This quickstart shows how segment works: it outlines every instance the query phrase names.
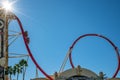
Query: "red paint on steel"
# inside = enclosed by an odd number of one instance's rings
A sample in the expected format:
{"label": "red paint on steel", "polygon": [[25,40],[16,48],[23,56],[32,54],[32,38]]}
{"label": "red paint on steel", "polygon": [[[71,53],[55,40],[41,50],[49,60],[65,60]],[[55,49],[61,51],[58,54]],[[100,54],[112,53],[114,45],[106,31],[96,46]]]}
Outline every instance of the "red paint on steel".
{"label": "red paint on steel", "polygon": [[38,64],[33,56],[29,47],[27,43],[27,39],[26,39],[24,30],[21,22],[17,16],[15,16],[16,19],[20,27],[22,34],[25,45],[30,57],[31,57],[32,60],[38,69],[50,80],[52,80],[54,79],[50,77]]}
{"label": "red paint on steel", "polygon": [[[102,38],[109,42],[113,47],[116,53],[118,61],[118,65],[114,74],[112,77],[115,78],[117,75],[120,69],[120,58],[118,49],[113,42],[104,36],[97,34],[86,34],[84,35],[83,35],[77,38],[73,43],[69,49],[70,50],[72,50],[76,43],[82,38],[89,36],[94,36]],[[70,63],[72,67],[73,69],[74,67],[74,65],[72,59],[71,54],[70,52],[69,57]]]}
{"label": "red paint on steel", "polygon": [[120,54],[119,56],[119,72],[120,70]]}

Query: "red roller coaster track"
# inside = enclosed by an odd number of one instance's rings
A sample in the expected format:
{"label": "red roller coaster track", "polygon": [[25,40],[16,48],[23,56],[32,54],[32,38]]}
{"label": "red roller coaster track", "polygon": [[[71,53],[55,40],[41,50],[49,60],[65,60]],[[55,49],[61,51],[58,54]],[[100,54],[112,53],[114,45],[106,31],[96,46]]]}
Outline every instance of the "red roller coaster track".
{"label": "red roller coaster track", "polygon": [[32,60],[38,69],[50,80],[53,80],[53,78],[52,78],[40,67],[35,59],[32,54],[27,42],[27,39],[26,39],[24,30],[21,22],[17,16],[15,16],[16,19],[20,27],[22,34],[25,45],[30,57],[31,57]]}
{"label": "red roller coaster track", "polygon": [[[83,35],[77,38],[73,43],[69,49],[71,52],[77,42],[82,38],[89,36],[94,36],[102,38],[109,42],[111,45],[111,47],[112,45],[116,53],[118,62],[118,65],[114,74],[112,77],[113,78],[115,78],[117,75],[120,69],[120,58],[118,49],[113,42],[104,36],[96,34],[87,34]],[[73,69],[74,67],[74,66],[71,55],[71,53],[70,51],[69,57],[70,63],[72,67]]]}
{"label": "red roller coaster track", "polygon": [[[25,45],[27,50],[29,54],[29,55],[36,66],[49,80],[53,80],[54,79],[50,76],[40,67],[35,59],[32,54],[27,42],[27,39],[26,39],[24,30],[22,24],[20,20],[16,15],[15,17],[20,27],[22,34]],[[101,35],[95,34],[86,34],[84,35],[83,35],[77,38],[73,43],[69,50],[72,50],[76,43],[82,38],[88,36],[96,36],[104,39],[108,41],[114,48],[115,49],[118,60],[118,66],[113,76],[114,79],[118,73],[120,69],[120,58],[118,49],[114,44],[114,43],[107,38]],[[72,66],[73,69],[74,67],[74,65],[72,61],[71,52],[69,56],[71,66]]]}

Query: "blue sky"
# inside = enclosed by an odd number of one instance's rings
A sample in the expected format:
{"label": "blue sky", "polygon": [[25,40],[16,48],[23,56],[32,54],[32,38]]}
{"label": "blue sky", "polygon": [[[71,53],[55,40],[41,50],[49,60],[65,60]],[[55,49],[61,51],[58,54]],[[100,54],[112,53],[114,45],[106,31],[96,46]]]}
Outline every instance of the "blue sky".
{"label": "blue sky", "polygon": [[[18,0],[14,6],[17,11],[15,11],[15,14],[20,18],[25,30],[29,32],[30,41],[29,45],[34,56],[39,64],[48,74],[52,74],[56,71],[59,71],[60,67],[65,56],[69,48],[75,39],[80,36],[84,34],[91,33],[95,33],[103,35],[107,37],[112,41],[114,42],[116,46],[120,48],[120,40],[119,36],[120,32],[120,1],[118,0],[35,0]],[[85,38],[80,40],[73,50],[72,55],[75,66],[80,65],[81,65],[81,67],[89,69],[93,71],[98,74],[101,70],[105,73],[107,77],[111,77],[113,74],[117,65],[117,61],[115,52],[112,46],[107,42],[103,39],[94,37],[87,37]],[[35,66],[31,60],[30,58],[29,60],[29,66],[27,71],[27,75],[26,77],[28,80],[35,77]],[[18,49],[14,49],[16,46],[10,48],[14,51],[14,50],[18,51],[20,49],[26,52],[25,49],[22,39],[20,39],[17,43],[21,46],[19,47],[18,45]],[[71,67],[68,61],[65,69],[67,69],[71,68]],[[13,21],[10,26],[17,26],[16,22]],[[43,76],[39,71],[39,77],[43,77]],[[13,62],[16,63],[16,61]]]}

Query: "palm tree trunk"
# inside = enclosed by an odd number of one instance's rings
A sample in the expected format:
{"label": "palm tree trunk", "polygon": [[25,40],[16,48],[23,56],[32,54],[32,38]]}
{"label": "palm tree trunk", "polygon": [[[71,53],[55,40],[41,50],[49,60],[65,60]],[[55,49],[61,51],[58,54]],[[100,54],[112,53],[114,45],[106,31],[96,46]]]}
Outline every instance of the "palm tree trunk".
{"label": "palm tree trunk", "polygon": [[24,72],[25,72],[24,66],[23,68],[23,80],[24,80],[25,76]]}
{"label": "palm tree trunk", "polygon": [[17,75],[17,80],[18,80],[19,76],[19,72]]}
{"label": "palm tree trunk", "polygon": [[11,75],[10,73],[10,80],[12,80]]}
{"label": "palm tree trunk", "polygon": [[25,79],[26,70],[26,66],[24,66],[23,76],[23,80]]}
{"label": "palm tree trunk", "polygon": [[24,67],[23,76],[23,80],[25,79],[25,76],[27,67],[25,65]]}

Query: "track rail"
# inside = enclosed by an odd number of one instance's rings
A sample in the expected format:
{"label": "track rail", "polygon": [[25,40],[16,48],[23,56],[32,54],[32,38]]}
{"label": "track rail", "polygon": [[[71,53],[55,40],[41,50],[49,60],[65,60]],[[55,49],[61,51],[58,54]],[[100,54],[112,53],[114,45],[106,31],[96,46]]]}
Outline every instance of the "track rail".
{"label": "track rail", "polygon": [[17,21],[21,30],[21,32],[23,37],[24,43],[28,52],[30,57],[38,69],[50,80],[53,80],[53,78],[48,75],[38,64],[34,57],[33,56],[31,51],[28,45],[27,41],[23,27],[21,22],[19,18],[15,15],[15,18]]}
{"label": "track rail", "polygon": [[72,67],[73,68],[74,68],[74,64],[73,63],[71,54],[73,53],[71,53],[75,45],[80,39],[88,36],[92,36],[99,37],[104,39],[111,44],[111,45],[114,49],[116,53],[118,62],[118,65],[114,74],[112,77],[113,78],[115,78],[117,75],[120,69],[120,57],[118,49],[114,43],[106,37],[98,34],[87,34],[83,35],[77,38],[70,47],[69,50],[70,51],[69,56],[70,63]]}
{"label": "track rail", "polygon": [[[69,57],[70,63],[72,67],[73,68],[74,68],[74,64],[73,63],[71,54],[72,50],[77,42],[82,38],[89,36],[94,36],[99,37],[104,39],[111,44],[111,47],[112,45],[116,53],[118,62],[118,65],[114,74],[112,77],[113,78],[115,78],[117,75],[120,69],[120,58],[118,49],[113,42],[104,36],[96,34],[86,34],[84,35],[83,35],[77,38],[70,47],[69,50],[70,52]],[[33,56],[31,51],[28,45],[24,30],[22,24],[20,20],[16,15],[15,18],[17,21],[21,30],[22,35],[24,42],[25,45],[30,57],[38,69],[50,80],[53,80],[53,78],[46,73],[38,64],[34,57]]]}

